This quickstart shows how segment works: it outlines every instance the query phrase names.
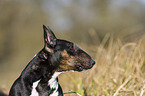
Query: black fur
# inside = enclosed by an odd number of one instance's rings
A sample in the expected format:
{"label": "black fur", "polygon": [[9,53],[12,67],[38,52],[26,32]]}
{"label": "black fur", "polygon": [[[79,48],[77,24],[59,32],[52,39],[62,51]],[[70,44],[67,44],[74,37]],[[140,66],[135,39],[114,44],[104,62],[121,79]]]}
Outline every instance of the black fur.
{"label": "black fur", "polygon": [[[47,29],[44,25],[43,27],[44,31],[44,40],[45,44],[43,49],[39,52],[37,54],[30,62],[26,67],[18,78],[14,83],[9,93],[9,96],[29,96],[31,95],[32,87],[33,83],[37,81],[37,80],[41,80],[40,81],[36,89],[39,94],[39,96],[48,96],[53,93],[54,89],[53,88],[51,89],[48,83],[48,82],[52,77],[52,76],[55,72],[70,71],[68,70],[81,71],[86,70],[92,68],[95,63],[95,62],[87,53],[82,50],[77,46],[73,43],[65,40],[57,39],[52,31],[49,27]],[[58,87],[59,96],[63,96],[63,93],[61,88],[59,84]],[[57,80],[59,79],[57,78],[56,78]]]}
{"label": "black fur", "polygon": [[0,96],[8,96],[2,92],[0,92]]}

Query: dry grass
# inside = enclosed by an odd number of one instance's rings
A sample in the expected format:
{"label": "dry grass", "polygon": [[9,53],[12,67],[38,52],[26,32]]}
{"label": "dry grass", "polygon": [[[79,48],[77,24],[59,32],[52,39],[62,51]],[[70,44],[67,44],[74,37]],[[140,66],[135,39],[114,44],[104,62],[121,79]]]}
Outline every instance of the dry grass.
{"label": "dry grass", "polygon": [[[92,69],[84,73],[80,73],[76,72],[72,73],[65,73],[65,75],[61,75],[59,78],[61,84],[64,91],[65,92],[76,92],[80,94],[82,96],[145,96],[145,43],[143,39],[135,43],[129,43],[123,44],[119,39],[114,41],[111,37],[108,41],[109,36],[106,36],[100,45],[101,46],[92,46],[92,48],[95,54],[95,58],[96,64]],[[74,93],[72,93],[70,94],[65,94],[65,96],[80,96]],[[105,46],[107,41],[108,42],[109,42],[106,48]]]}

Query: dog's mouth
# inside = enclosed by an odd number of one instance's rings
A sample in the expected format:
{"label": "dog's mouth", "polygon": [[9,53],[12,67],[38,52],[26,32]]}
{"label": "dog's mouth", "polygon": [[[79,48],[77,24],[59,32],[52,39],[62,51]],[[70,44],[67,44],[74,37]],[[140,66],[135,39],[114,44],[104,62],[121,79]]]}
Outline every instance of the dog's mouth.
{"label": "dog's mouth", "polygon": [[93,60],[88,64],[84,65],[78,64],[74,67],[76,67],[76,71],[82,72],[83,70],[83,72],[87,70],[92,68],[95,63],[95,61]]}
{"label": "dog's mouth", "polygon": [[76,65],[76,71],[80,71],[78,72],[85,70],[87,69],[85,69],[81,66],[80,65]]}

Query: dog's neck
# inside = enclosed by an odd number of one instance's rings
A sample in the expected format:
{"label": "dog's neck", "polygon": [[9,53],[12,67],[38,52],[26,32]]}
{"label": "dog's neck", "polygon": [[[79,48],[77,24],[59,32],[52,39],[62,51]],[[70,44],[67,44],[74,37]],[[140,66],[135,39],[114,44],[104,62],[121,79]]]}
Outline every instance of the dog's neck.
{"label": "dog's neck", "polygon": [[[27,93],[22,95],[24,96],[28,94],[31,96],[58,96],[60,94],[59,91],[61,92],[60,87],[58,83],[58,77],[57,79],[58,75],[62,72],[55,72],[56,69],[54,68],[57,66],[53,66],[52,62],[48,61],[49,59],[50,61],[49,54],[44,53],[44,50],[41,50],[39,53],[34,56],[34,57],[24,70],[21,75],[19,79],[21,79],[22,83],[22,87],[24,87],[20,90],[22,91],[26,91],[24,92]],[[49,68],[51,69],[48,69]],[[23,89],[25,90],[22,90]]]}
{"label": "dog's neck", "polygon": [[59,90],[60,87],[58,83],[58,78],[57,78],[60,73],[61,75],[61,72],[55,72],[50,79],[46,82],[44,83],[45,82],[41,82],[45,80],[41,80],[41,79],[33,83],[31,95],[29,96],[40,96],[38,95],[42,96],[40,95],[44,96],[42,95],[49,96],[59,96],[60,93],[59,92],[60,88]]}

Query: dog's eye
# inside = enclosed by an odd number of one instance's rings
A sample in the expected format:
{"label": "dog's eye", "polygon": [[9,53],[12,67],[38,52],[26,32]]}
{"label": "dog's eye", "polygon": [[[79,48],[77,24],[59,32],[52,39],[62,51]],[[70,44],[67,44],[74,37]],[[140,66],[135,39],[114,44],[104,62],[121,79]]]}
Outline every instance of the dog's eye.
{"label": "dog's eye", "polygon": [[74,51],[74,49],[72,45],[69,49],[70,51]]}
{"label": "dog's eye", "polygon": [[71,55],[75,55],[75,52],[73,44],[71,44],[68,49],[68,53]]}
{"label": "dog's eye", "polygon": [[75,43],[74,46],[75,51],[76,50],[80,49]]}

